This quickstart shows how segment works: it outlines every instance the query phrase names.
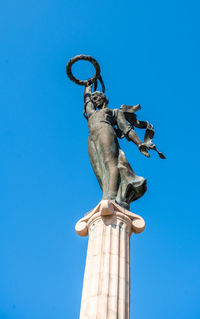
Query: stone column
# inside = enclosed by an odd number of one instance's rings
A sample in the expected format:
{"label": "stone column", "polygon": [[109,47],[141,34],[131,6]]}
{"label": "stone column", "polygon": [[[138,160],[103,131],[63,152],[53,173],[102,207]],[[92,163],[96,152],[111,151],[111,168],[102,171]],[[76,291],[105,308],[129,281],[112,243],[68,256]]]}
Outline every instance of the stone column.
{"label": "stone column", "polygon": [[77,223],[75,228],[77,233],[81,236],[86,236],[89,232],[89,238],[87,255],[81,304],[80,319],[130,319],[130,237],[132,232],[139,233],[143,231],[145,227],[144,220],[139,216],[130,212],[118,205],[114,201],[108,200],[104,200],[99,203],[97,207],[87,214]]}

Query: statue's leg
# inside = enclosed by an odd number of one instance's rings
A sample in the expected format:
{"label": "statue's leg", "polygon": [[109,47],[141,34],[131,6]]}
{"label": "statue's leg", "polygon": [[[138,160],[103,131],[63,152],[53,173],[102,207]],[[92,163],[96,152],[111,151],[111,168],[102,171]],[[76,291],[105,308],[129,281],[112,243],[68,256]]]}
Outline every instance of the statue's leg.
{"label": "statue's leg", "polygon": [[88,151],[91,164],[94,172],[96,176],[98,181],[101,188],[102,189],[103,189],[102,185],[102,181],[101,170],[98,155],[95,145],[95,142],[89,136],[88,143]]}
{"label": "statue's leg", "polygon": [[116,200],[119,184],[119,178],[120,178],[118,166],[118,161],[119,147],[116,135],[112,126],[104,125],[98,132],[97,137],[95,141],[95,144],[101,165],[103,173],[102,184],[103,182],[103,199],[111,199]]}

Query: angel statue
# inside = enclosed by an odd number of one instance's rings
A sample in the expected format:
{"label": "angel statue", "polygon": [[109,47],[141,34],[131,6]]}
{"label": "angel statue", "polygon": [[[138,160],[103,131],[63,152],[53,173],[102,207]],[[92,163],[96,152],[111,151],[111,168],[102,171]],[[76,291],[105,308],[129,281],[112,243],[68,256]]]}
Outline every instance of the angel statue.
{"label": "angel statue", "polygon": [[[135,174],[119,145],[118,138],[125,138],[137,145],[140,152],[146,157],[150,157],[149,150],[154,150],[158,152],[160,158],[165,159],[164,155],[158,151],[152,140],[154,133],[153,126],[147,122],[137,120],[135,112],[141,108],[139,104],[134,106],[123,105],[118,109],[110,109],[108,106],[108,98],[104,95],[105,87],[100,72],[100,68],[98,62],[90,56],[80,55],[69,60],[67,67],[67,73],[71,80],[78,84],[85,86],[84,95],[84,115],[88,122],[89,133],[88,144],[90,161],[93,169],[103,193],[102,199],[106,199],[113,200],[124,208],[129,209],[129,204],[142,196],[146,191],[147,187],[145,178]],[[96,72],[93,78],[86,81],[81,81],[75,78],[71,71],[72,64],[79,60],[85,60],[89,61],[94,65]],[[135,132],[134,127],[146,129],[144,142],[141,141]],[[102,92],[97,90],[97,78],[102,86]],[[94,84],[94,92],[91,91]]]}

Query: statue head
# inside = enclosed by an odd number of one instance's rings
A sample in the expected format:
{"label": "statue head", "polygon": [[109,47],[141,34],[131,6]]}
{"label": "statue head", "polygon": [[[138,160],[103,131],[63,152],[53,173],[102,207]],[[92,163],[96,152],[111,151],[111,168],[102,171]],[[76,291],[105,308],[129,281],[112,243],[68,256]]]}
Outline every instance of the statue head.
{"label": "statue head", "polygon": [[108,99],[103,92],[99,91],[96,91],[92,93],[91,96],[91,101],[94,103],[95,107],[101,109],[102,107],[107,105],[108,103]]}

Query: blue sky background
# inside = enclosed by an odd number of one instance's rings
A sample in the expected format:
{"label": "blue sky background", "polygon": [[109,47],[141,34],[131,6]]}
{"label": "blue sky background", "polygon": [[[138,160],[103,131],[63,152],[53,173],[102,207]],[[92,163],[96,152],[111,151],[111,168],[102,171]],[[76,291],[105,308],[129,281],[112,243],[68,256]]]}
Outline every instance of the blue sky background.
{"label": "blue sky background", "polygon": [[[80,0],[66,1],[38,0],[20,1],[6,0],[0,4],[0,87],[1,105],[0,128],[0,301],[0,319],[51,319],[78,318],[87,245],[87,238],[78,237],[74,230],[75,222],[101,200],[101,191],[91,168],[87,152],[87,123],[82,115],[83,105],[83,88],[70,81],[66,76],[65,69],[68,59],[77,54],[90,54],[99,61],[111,108],[118,107],[122,104],[142,104],[142,109],[137,116],[154,124],[156,130],[155,141],[158,147],[166,155],[167,161],[160,160],[155,153],[148,159],[142,156],[135,145],[122,139],[120,143],[136,173],[147,178],[148,190],[144,197],[131,205],[131,210],[143,216],[147,225],[144,234],[131,237],[131,318],[140,319],[200,319],[199,295],[200,291],[199,218],[199,123],[200,111],[199,83],[200,71],[199,14],[200,6],[198,1],[189,0],[147,1]],[[73,67],[76,76],[88,78],[94,70],[86,63],[80,63]]]}

